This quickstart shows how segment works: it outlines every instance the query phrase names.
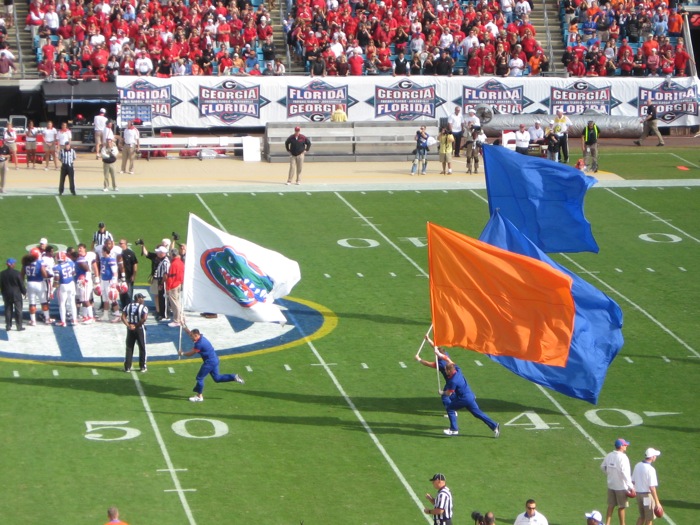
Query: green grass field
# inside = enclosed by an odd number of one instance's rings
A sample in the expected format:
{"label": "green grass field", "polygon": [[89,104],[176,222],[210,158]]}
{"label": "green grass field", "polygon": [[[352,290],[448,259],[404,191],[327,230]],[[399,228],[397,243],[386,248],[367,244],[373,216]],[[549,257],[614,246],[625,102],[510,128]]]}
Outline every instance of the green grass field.
{"label": "green grass field", "polygon": [[[485,191],[403,191],[120,196],[83,198],[7,197],[0,201],[0,256],[18,256],[43,235],[56,244],[88,243],[99,220],[115,235],[153,245],[174,230],[184,235],[189,211],[231,232],[299,261],[303,275],[292,298],[311,302],[326,315],[324,329],[270,352],[258,351],[222,359],[222,372],[241,372],[246,385],[206,383],[204,404],[187,402],[200,361],[151,361],[147,375],[120,372],[124,332],[99,324],[69,328],[28,327],[28,345],[16,344],[18,332],[0,333],[0,369],[1,472],[0,519],[5,525],[105,523],[107,506],[117,505],[130,525],[231,523],[337,525],[429,523],[421,512],[433,473],[443,471],[455,497],[456,523],[469,524],[471,511],[495,511],[498,523],[511,523],[531,496],[552,525],[585,523],[584,513],[596,508],[605,513],[606,489],[599,463],[619,436],[632,441],[628,453],[634,466],[649,445],[663,451],[656,465],[660,481],[659,494],[671,525],[692,525],[700,512],[700,449],[698,442],[700,335],[697,322],[700,285],[700,187],[594,188],[586,199],[586,211],[601,249],[599,254],[577,254],[554,257],[616,299],[625,313],[625,346],[611,367],[597,407],[567,398],[522,380],[478,353],[454,350],[482,408],[501,424],[502,436],[496,440],[486,426],[462,411],[459,437],[447,438],[435,372],[412,361],[430,322],[425,229],[427,220],[476,237],[488,220]],[[111,351],[116,359],[74,364],[67,332],[75,330],[83,357],[93,351]],[[177,339],[177,330],[149,326],[149,343],[163,350]],[[218,337],[220,326],[194,316],[188,324]],[[25,352],[59,349],[56,359],[35,360]],[[235,330],[225,343],[234,348],[247,331]],[[631,508],[626,523],[635,523],[637,510]],[[608,151],[606,161],[625,162]]]}

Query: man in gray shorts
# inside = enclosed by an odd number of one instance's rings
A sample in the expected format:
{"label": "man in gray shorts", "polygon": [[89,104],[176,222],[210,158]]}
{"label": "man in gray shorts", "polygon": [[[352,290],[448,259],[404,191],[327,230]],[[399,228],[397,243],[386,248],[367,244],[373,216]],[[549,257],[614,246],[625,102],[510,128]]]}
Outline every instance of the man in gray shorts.
{"label": "man in gray shorts", "polygon": [[628,506],[628,491],[633,488],[631,474],[630,461],[626,454],[626,450],[629,444],[625,439],[619,438],[615,441],[615,450],[611,452],[606,456],[601,464],[601,469],[606,474],[607,480],[607,496],[608,506],[605,525],[610,525],[612,514],[615,507],[618,507],[618,514],[620,525],[625,525],[625,513]]}

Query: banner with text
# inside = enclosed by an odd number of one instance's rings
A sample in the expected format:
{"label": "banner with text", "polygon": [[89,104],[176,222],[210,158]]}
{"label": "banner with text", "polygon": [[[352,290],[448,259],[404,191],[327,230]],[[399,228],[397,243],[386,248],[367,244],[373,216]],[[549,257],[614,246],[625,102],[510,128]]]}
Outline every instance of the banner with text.
{"label": "banner with text", "polygon": [[518,114],[553,114],[559,109],[570,115],[592,111],[611,116],[644,117],[649,98],[656,104],[661,126],[700,126],[697,78],[553,78],[438,77],[434,76],[395,77],[388,76],[311,78],[307,77],[180,77],[166,78],[119,76],[117,80],[120,126],[133,117],[151,120],[154,127],[185,127],[196,128],[225,126],[262,127],[268,122],[327,122],[336,106],[341,104],[351,121],[407,121],[448,117],[456,104],[465,110],[484,104],[501,113]]}

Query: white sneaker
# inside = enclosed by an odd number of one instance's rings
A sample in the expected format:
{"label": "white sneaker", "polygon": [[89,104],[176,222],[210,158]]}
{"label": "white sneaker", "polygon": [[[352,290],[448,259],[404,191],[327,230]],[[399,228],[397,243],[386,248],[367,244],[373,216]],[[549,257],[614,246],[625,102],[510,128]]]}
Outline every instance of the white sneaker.
{"label": "white sneaker", "polygon": [[103,188],[102,192],[103,191],[104,192],[108,192],[108,188]]}
{"label": "white sneaker", "polygon": [[494,432],[494,437],[497,438],[500,436],[500,424],[497,424],[493,432]]}
{"label": "white sneaker", "polygon": [[128,172],[130,173],[128,174],[132,174],[133,176],[134,172],[133,170]]}
{"label": "white sneaker", "polygon": [[245,384],[245,382],[243,378],[238,375],[235,375],[234,381],[241,384]]}
{"label": "white sneaker", "polygon": [[124,171],[119,171],[119,174],[124,174]]}
{"label": "white sneaker", "polygon": [[114,186],[113,191],[118,192],[119,190],[119,188],[117,187],[115,187]]}
{"label": "white sneaker", "polygon": [[443,432],[445,435],[450,436],[455,436],[459,434],[459,431],[448,429],[444,429]]}
{"label": "white sneaker", "polygon": [[452,169],[448,169],[447,174],[452,174]]}
{"label": "white sneaker", "polygon": [[189,398],[189,401],[194,402],[203,402],[203,397],[201,397],[196,395]]}
{"label": "white sneaker", "polygon": [[167,325],[170,327],[179,327],[180,325],[180,323],[176,322],[171,322]]}

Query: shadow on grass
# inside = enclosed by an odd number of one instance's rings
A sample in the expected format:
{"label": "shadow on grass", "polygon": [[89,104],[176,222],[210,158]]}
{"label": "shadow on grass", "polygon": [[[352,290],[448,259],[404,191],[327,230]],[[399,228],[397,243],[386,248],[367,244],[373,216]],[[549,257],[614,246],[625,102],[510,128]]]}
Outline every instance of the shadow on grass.
{"label": "shadow on grass", "polygon": [[417,320],[413,320],[398,316],[391,316],[372,313],[342,312],[336,312],[337,317],[341,319],[357,319],[377,324],[382,324],[411,325],[425,327],[426,323],[425,319]]}
{"label": "shadow on grass", "polygon": [[663,499],[662,502],[662,506],[667,510],[674,509],[687,509],[700,510],[700,503],[696,502],[683,501],[677,500],[673,500]]}
{"label": "shadow on grass", "polygon": [[[0,384],[5,383],[20,387],[45,388],[50,388],[75,391],[79,391],[130,397],[139,397],[138,392],[135,387],[134,381],[129,374],[122,373],[122,377],[85,379],[53,377],[49,378],[0,378]],[[168,399],[183,399],[182,388],[174,389],[157,385],[148,384],[143,386],[147,391],[147,397],[154,397]],[[179,391],[179,395],[168,394],[174,391]]]}

